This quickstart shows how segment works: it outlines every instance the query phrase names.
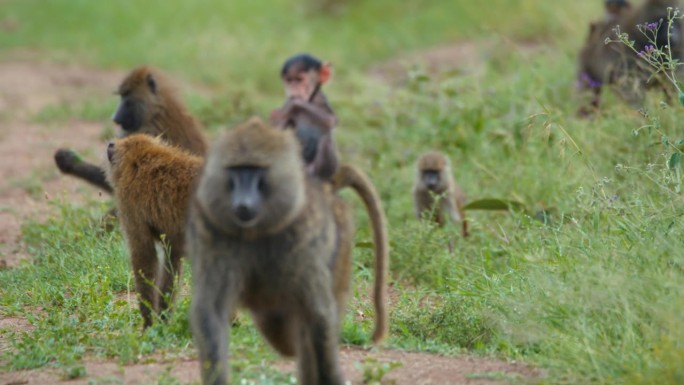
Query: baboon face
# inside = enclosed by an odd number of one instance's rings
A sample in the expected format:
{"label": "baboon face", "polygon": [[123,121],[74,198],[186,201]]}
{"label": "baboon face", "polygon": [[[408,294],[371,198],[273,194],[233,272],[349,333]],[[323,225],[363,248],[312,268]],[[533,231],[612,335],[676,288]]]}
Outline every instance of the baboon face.
{"label": "baboon face", "polygon": [[112,118],[114,122],[122,128],[124,132],[124,136],[136,132],[145,132],[144,128],[149,122],[154,113],[154,102],[158,96],[158,88],[156,80],[154,76],[147,68],[143,67],[135,70],[122,82],[117,92],[120,96],[120,102]]}
{"label": "baboon face", "polygon": [[137,134],[123,138],[108,142],[106,153],[109,163],[108,174],[108,178],[112,184],[116,185],[118,180],[123,172],[125,168],[129,169],[137,167],[137,161],[144,161],[132,156],[126,155],[132,152],[139,154],[147,153],[153,149],[160,143],[159,139],[147,135]]}
{"label": "baboon face", "polygon": [[278,231],[291,222],[302,209],[305,201],[303,165],[299,153],[299,145],[291,131],[276,130],[263,124],[260,119],[253,119],[222,136],[209,154],[197,193],[198,199],[206,216],[213,224],[229,234],[239,234],[245,232],[252,232],[256,234],[270,234]]}
{"label": "baboon face", "polygon": [[441,153],[434,151],[429,151],[420,156],[417,163],[417,183],[426,189],[438,193],[443,192],[447,187],[447,176],[450,172],[450,162],[448,158]]}
{"label": "baboon face", "polygon": [[294,98],[309,101],[321,86],[330,80],[332,72],[330,63],[322,63],[317,59],[307,54],[302,54],[289,58],[285,63],[281,72],[281,76],[284,86],[287,98]]}
{"label": "baboon face", "polygon": [[433,191],[437,191],[442,185],[441,176],[439,170],[423,170],[421,174],[421,180],[424,186],[429,190]]}
{"label": "baboon face", "polygon": [[317,85],[321,83],[321,78],[318,70],[312,69],[305,71],[297,66],[293,66],[285,73],[284,73],[282,78],[285,88],[286,96],[289,98],[298,98],[304,100],[309,100]]}
{"label": "baboon face", "polygon": [[268,199],[267,192],[266,169],[260,167],[246,166],[229,167],[227,177],[228,183],[227,190],[230,201],[230,213],[237,225],[244,228],[251,228],[258,220],[263,211],[263,202]]}

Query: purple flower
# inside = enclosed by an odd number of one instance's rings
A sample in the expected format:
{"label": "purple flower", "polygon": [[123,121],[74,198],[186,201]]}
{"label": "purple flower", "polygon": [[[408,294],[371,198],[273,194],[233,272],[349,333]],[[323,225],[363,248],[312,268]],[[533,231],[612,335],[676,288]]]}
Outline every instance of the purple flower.
{"label": "purple flower", "polygon": [[586,72],[581,72],[578,81],[578,85],[577,83],[578,88],[583,88],[583,86],[585,86],[590,89],[594,89],[599,88],[601,87],[602,83],[601,81],[593,78]]}
{"label": "purple flower", "polygon": [[653,31],[657,30],[659,23],[646,23],[645,26],[646,29]]}
{"label": "purple flower", "polygon": [[643,50],[642,50],[637,53],[638,57],[646,59],[656,53],[656,47],[652,45],[645,45]]}

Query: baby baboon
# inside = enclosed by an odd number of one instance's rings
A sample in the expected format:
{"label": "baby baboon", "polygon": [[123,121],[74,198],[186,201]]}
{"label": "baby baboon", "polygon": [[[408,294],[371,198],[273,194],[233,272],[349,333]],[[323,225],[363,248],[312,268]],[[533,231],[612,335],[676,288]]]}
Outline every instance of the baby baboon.
{"label": "baby baboon", "polygon": [[416,182],[413,189],[414,205],[416,215],[420,219],[429,213],[432,220],[440,226],[445,226],[448,217],[454,223],[460,223],[462,227],[462,234],[465,237],[469,235],[463,207],[466,205],[467,199],[463,191],[453,178],[450,161],[444,154],[436,151],[429,151],[420,156],[417,162]]}
{"label": "baby baboon", "polygon": [[[119,214],[120,221],[127,243],[135,279],[136,289],[140,298],[140,309],[146,328],[152,324],[152,311],[159,312],[168,309],[173,302],[174,283],[180,276],[182,264],[181,259],[184,249],[184,233],[189,198],[194,181],[199,174],[203,163],[203,159],[181,149],[165,145],[157,138],[141,134],[135,134],[108,144],[107,154],[110,164],[108,171],[108,178],[114,188],[114,195]],[[155,246],[156,241],[161,241],[166,255],[163,264],[160,269]]]}
{"label": "baby baboon", "polygon": [[[352,225],[348,209],[342,199],[335,194],[333,186],[318,179],[306,177],[297,140],[290,130],[274,130],[255,117],[222,136],[210,151],[190,210],[187,233],[188,255],[191,259],[193,272],[193,291],[191,321],[194,337],[199,350],[203,384],[227,384],[228,317],[238,305],[249,309],[261,333],[280,354],[297,357],[299,385],[344,384],[338,358],[339,321],[348,290],[351,267]],[[374,338],[378,342],[384,335],[387,327],[384,303],[377,314]],[[383,271],[376,271],[376,290],[384,285],[388,261],[377,261]],[[339,188],[352,184],[349,179],[339,179]],[[375,292],[375,297],[384,300],[383,294]],[[347,176],[357,171],[350,167]]]}
{"label": "baby baboon", "polygon": [[[651,78],[652,70],[638,55],[622,43],[614,42],[605,45],[606,39],[617,39],[614,29],[619,26],[622,33],[628,34],[630,39],[634,41],[634,48],[639,52],[648,50],[647,46],[652,44],[640,30],[652,28],[657,29],[656,38],[656,46],[661,49],[671,44],[673,59],[684,60],[684,38],[681,20],[675,20],[670,31],[670,40],[668,44],[667,28],[668,7],[678,7],[678,0],[646,0],[640,7],[633,7],[625,0],[606,0],[606,17],[602,20],[590,23],[589,33],[586,41],[579,54],[578,89],[592,92],[591,106],[595,108],[599,106],[602,87],[606,85],[613,85],[623,99],[634,105],[639,105],[643,97],[643,88],[660,87],[668,94],[671,86],[658,76]],[[583,106],[580,110],[580,114],[588,114],[588,108]]]}
{"label": "baby baboon", "polygon": [[[196,155],[204,155],[207,145],[198,122],[191,116],[184,105],[177,97],[169,81],[158,70],[145,66],[134,69],[121,83],[117,92],[120,96],[121,100],[113,116],[113,121],[122,128],[121,137],[136,133],[143,133],[153,136],[160,136],[167,143],[183,148]],[[60,149],[55,154],[55,161],[58,167],[63,173],[73,175],[86,181],[108,192],[113,190],[107,182],[104,170],[100,167],[81,160],[71,149]]]}
{"label": "baby baboon", "polygon": [[333,129],[337,123],[337,118],[322,90],[322,85],[329,81],[332,75],[330,63],[324,63],[309,54],[300,54],[289,58],[284,64],[281,71],[281,77],[285,87],[287,100],[281,108],[272,112],[271,121],[276,127],[293,129],[302,146],[302,153],[308,174],[326,180],[330,179],[337,169],[339,163],[333,138]]}

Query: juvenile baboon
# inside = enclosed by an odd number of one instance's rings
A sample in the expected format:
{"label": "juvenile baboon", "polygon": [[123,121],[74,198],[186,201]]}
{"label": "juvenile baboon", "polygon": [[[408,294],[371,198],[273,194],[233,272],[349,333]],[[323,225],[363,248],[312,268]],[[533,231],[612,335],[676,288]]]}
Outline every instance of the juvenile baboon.
{"label": "juvenile baboon", "polygon": [[[626,1],[614,0],[606,0],[606,17],[602,20],[590,23],[589,34],[579,54],[578,77],[578,89],[592,92],[591,105],[594,109],[599,106],[602,88],[607,85],[612,85],[622,98],[633,105],[639,105],[643,97],[643,88],[660,87],[669,95],[671,86],[659,76],[651,77],[652,69],[634,52],[621,42],[605,43],[607,39],[617,40],[615,30],[618,25],[621,32],[629,35],[630,40],[634,40],[634,48],[639,52],[647,52],[652,44],[640,30],[651,28],[658,29],[655,38],[657,48],[663,49],[667,46],[671,46],[673,59],[684,60],[684,38],[681,20],[675,20],[670,31],[670,38],[668,43],[667,28],[668,7],[678,7],[678,0],[646,0],[641,6],[633,7]],[[588,108],[583,106],[580,110],[580,114],[587,114]]]}
{"label": "juvenile baboon", "polygon": [[[184,249],[184,232],[190,193],[194,182],[200,172],[203,162],[201,158],[181,149],[163,144],[160,139],[141,134],[136,134],[108,143],[107,154],[110,164],[108,171],[108,180],[114,188],[114,195],[122,229],[126,239],[135,279],[136,289],[140,298],[140,309],[146,328],[152,324],[152,311],[158,313],[169,308],[173,302],[174,282],[178,281],[182,269],[181,259]],[[160,268],[155,246],[155,242],[162,242],[162,247],[165,253],[164,262]]]}
{"label": "juvenile baboon", "polygon": [[[120,102],[113,116],[113,121],[122,128],[121,137],[136,133],[142,133],[154,136],[160,136],[167,143],[183,148],[196,155],[204,155],[207,145],[198,122],[193,118],[184,105],[177,97],[169,81],[158,70],[145,66],[140,66],[129,73],[119,86],[117,93],[120,97]],[[70,149],[59,149],[55,154],[55,161],[58,167],[63,173],[73,175],[86,181],[108,192],[113,191],[106,179],[104,170],[100,167],[82,160]]]}
{"label": "juvenile baboon", "polygon": [[416,215],[420,220],[430,213],[432,221],[443,227],[448,219],[457,224],[461,224],[463,237],[468,236],[468,229],[463,208],[467,202],[466,196],[453,177],[449,158],[437,151],[428,151],[420,156],[416,164],[417,172],[413,190],[414,206]]}
{"label": "juvenile baboon", "polygon": [[[193,271],[193,288],[191,323],[199,354],[203,384],[227,384],[228,317],[238,305],[249,309],[261,333],[280,354],[297,357],[299,385],[344,384],[338,358],[339,323],[348,292],[351,268],[352,224],[346,204],[335,192],[333,185],[315,178],[306,178],[297,138],[289,131],[269,128],[256,117],[223,135],[211,149],[190,208],[187,232],[187,245]],[[386,239],[383,254],[376,255],[376,279],[375,292],[377,314],[374,336],[376,342],[383,338],[387,329],[384,301],[384,285],[387,268]],[[337,188],[365,182],[360,179],[339,176]],[[340,175],[362,175],[357,169],[344,167]]]}
{"label": "juvenile baboon", "polygon": [[301,54],[289,58],[284,64],[281,71],[281,77],[284,84],[287,100],[281,108],[272,112],[271,117],[271,123],[277,127],[294,129],[302,147],[302,153],[308,174],[326,180],[330,179],[337,169],[339,163],[333,138],[333,129],[337,124],[337,118],[322,90],[322,85],[329,81],[332,75],[330,63],[324,63],[309,54]]}

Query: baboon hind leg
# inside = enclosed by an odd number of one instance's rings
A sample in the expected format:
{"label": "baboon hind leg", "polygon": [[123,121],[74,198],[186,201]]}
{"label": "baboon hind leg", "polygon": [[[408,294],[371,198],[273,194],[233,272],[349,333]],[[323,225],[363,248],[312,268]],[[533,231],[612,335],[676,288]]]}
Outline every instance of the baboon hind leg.
{"label": "baboon hind leg", "polygon": [[169,237],[167,243],[163,245],[165,253],[164,264],[160,273],[159,286],[161,296],[159,304],[159,311],[162,312],[170,308],[173,304],[175,300],[175,296],[180,284],[180,279],[182,272],[182,258],[184,251],[184,246],[182,236],[176,236],[174,237]]}
{"label": "baboon hind leg", "polygon": [[273,347],[277,351],[282,355],[290,357],[295,355],[295,348],[293,343],[292,324],[292,319],[281,312],[276,312],[260,313],[254,312],[253,315],[256,325],[264,336]]}
{"label": "baboon hind leg", "polygon": [[156,312],[158,308],[157,276],[158,272],[158,263],[155,246],[154,239],[151,234],[129,234],[128,236],[132,269],[134,273],[136,289],[139,297],[139,305],[145,328],[152,325],[153,317],[153,312]]}

